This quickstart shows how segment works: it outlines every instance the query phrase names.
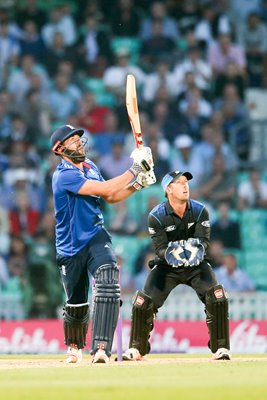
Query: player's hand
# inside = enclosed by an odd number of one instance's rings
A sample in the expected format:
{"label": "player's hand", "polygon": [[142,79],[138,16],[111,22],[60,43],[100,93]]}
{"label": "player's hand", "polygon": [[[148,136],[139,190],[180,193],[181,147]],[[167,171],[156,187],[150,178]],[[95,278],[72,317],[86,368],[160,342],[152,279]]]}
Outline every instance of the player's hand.
{"label": "player's hand", "polygon": [[156,183],[156,177],[153,169],[148,172],[144,173],[140,173],[142,174],[142,182],[144,187],[147,187],[155,183]]}
{"label": "player's hand", "polygon": [[190,238],[185,242],[184,246],[185,254],[187,259],[187,263],[184,265],[193,266],[197,266],[203,261],[205,253],[205,250],[199,239],[195,238]]}
{"label": "player's hand", "polygon": [[141,148],[137,148],[131,153],[130,158],[132,158],[134,162],[132,168],[139,167],[141,167],[141,170],[145,172],[149,171],[154,168],[154,164],[152,154],[150,147],[145,146]]}
{"label": "player's hand", "polygon": [[169,242],[168,246],[165,252],[165,258],[168,264],[175,268],[182,266],[187,262],[186,256],[184,250],[184,241],[177,241],[173,242]]}

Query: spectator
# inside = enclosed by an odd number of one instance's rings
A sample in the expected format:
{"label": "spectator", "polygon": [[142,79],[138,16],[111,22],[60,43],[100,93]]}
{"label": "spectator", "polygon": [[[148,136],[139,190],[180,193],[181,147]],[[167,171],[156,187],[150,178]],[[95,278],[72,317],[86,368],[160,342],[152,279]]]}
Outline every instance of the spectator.
{"label": "spectator", "polygon": [[237,192],[237,206],[239,210],[243,210],[247,208],[260,208],[267,209],[267,183],[263,181],[260,172],[254,169],[249,173],[249,179],[242,182],[238,185]]}
{"label": "spectator", "polygon": [[115,5],[115,9],[113,17],[111,23],[111,31],[115,37],[132,37],[134,38],[138,36],[140,28],[141,18],[139,11],[136,7],[135,1],[131,0],[119,0]]}
{"label": "spectator", "polygon": [[238,73],[242,76],[246,75],[245,74],[246,66],[246,61],[244,51],[242,47],[238,45],[232,43],[231,38],[229,34],[219,34],[218,40],[216,44],[211,46],[208,52],[208,61],[211,66],[213,70],[214,77],[223,72],[226,68],[227,64],[231,61],[235,63],[238,69]]}
{"label": "spectator", "polygon": [[[151,118],[159,127],[160,132],[162,132],[163,137],[167,139],[170,144],[172,144],[177,134],[178,119],[176,115],[177,113],[173,111],[170,103],[166,100],[159,100],[152,103],[149,110],[151,114]],[[144,133],[146,131],[143,129]]]}
{"label": "spectator", "polygon": [[156,63],[155,71],[147,75],[142,91],[144,101],[151,104],[155,100],[155,96],[157,91],[161,85],[164,85],[169,93],[171,99],[177,94],[177,87],[175,79],[173,73],[171,72],[169,62],[165,59],[161,59]]}
{"label": "spectator", "polygon": [[153,70],[155,63],[164,58],[171,63],[174,59],[176,47],[177,48],[175,40],[172,38],[167,36],[164,33],[162,20],[158,19],[153,19],[151,28],[152,30],[150,37],[142,40],[140,51],[140,62],[144,69],[148,71]]}
{"label": "spectator", "polygon": [[5,256],[7,255],[9,251],[10,239],[10,233],[9,218],[7,209],[1,205],[0,206],[0,256]]}
{"label": "spectator", "polygon": [[158,182],[160,182],[162,179],[171,168],[170,169],[170,164],[168,158],[163,158],[159,153],[160,147],[160,143],[158,139],[156,138],[151,138],[151,139],[147,141],[148,145],[151,149],[153,155],[154,167],[154,171]]}
{"label": "spectator", "polygon": [[86,91],[81,98],[79,103],[80,105],[79,110],[77,114],[77,119],[78,125],[85,129],[94,135],[94,134],[103,133],[105,130],[105,119],[111,111],[108,107],[96,104],[95,96],[92,92]]}
{"label": "spectator", "polygon": [[105,179],[110,179],[122,174],[125,170],[130,168],[131,164],[131,161],[129,157],[125,152],[124,147],[124,143],[121,139],[120,141],[114,140],[112,147],[112,152],[103,156],[99,158],[98,164],[102,174]]}
{"label": "spectator", "polygon": [[223,263],[221,267],[217,268],[215,273],[217,278],[229,293],[242,292],[246,292],[255,291],[255,285],[251,279],[245,271],[238,268],[236,256],[233,254],[225,254],[223,258]]}
{"label": "spectator", "polygon": [[211,225],[211,240],[217,240],[222,242],[224,247],[228,248],[241,249],[240,225],[238,221],[230,217],[230,208],[228,203],[223,202],[218,205],[218,216],[215,220]]}
{"label": "spectator", "polygon": [[145,81],[145,75],[141,68],[137,65],[132,65],[131,63],[129,50],[125,48],[121,48],[116,51],[115,57],[116,55],[115,63],[114,65],[107,67],[103,75],[103,81],[106,89],[113,94],[117,96],[121,94],[125,94],[125,88],[126,76],[130,73],[134,75],[136,79],[138,85],[142,85]]}
{"label": "spectator", "polygon": [[67,46],[71,46],[75,44],[77,39],[77,35],[75,23],[69,11],[69,5],[65,4],[67,5],[57,7],[52,9],[50,13],[50,21],[45,24],[42,29],[41,34],[45,43],[48,48],[51,46],[53,38],[55,32],[60,32],[64,38],[64,42]]}
{"label": "spectator", "polygon": [[16,204],[14,208],[10,209],[9,214],[10,228],[11,234],[15,235],[34,236],[37,231],[40,218],[40,215],[38,211],[30,206],[30,200],[26,192],[22,191],[18,191],[16,194]]}
{"label": "spectator", "polygon": [[176,150],[175,155],[170,159],[171,169],[173,170],[186,171],[190,171],[194,177],[194,186],[192,183],[192,190],[199,185],[202,180],[204,176],[205,169],[203,164],[202,159],[195,149],[193,141],[189,136],[185,134],[180,134],[176,139],[174,143]]}
{"label": "spectator", "polygon": [[46,58],[44,62],[47,71],[51,78],[55,78],[55,77],[58,72],[59,66],[62,61],[67,61],[71,62],[76,68],[78,65],[77,58],[78,60],[78,54],[75,48],[66,46],[61,32],[55,32],[51,39],[51,45],[47,51]]}
{"label": "spectator", "polygon": [[213,168],[210,174],[204,178],[204,182],[197,187],[196,190],[191,191],[194,198],[201,198],[210,203],[212,207],[217,207],[221,201],[225,201],[229,202],[234,207],[234,198],[236,183],[236,176],[234,172],[229,173],[226,167],[226,163],[223,158],[222,154],[217,154],[215,153],[212,164]]}
{"label": "spectator", "polygon": [[80,37],[78,46],[78,50],[80,61],[79,69],[83,69],[89,76],[98,77],[102,77],[104,72],[108,65],[112,64],[113,58],[113,52],[111,48],[110,38],[108,34],[105,30],[101,28],[100,21],[96,14],[90,14],[86,16],[84,30]]}
{"label": "spectator", "polygon": [[213,267],[216,270],[223,265],[224,249],[224,247],[222,241],[218,240],[211,240],[210,243],[208,254],[211,264]]}
{"label": "spectator", "polygon": [[42,63],[45,61],[47,48],[45,46],[42,38],[39,32],[37,24],[34,20],[26,20],[24,24],[23,23],[23,28],[20,40],[21,55],[31,54],[37,62]]}
{"label": "spectator", "polygon": [[244,100],[244,93],[246,86],[246,84],[244,76],[240,74],[239,70],[235,62],[230,61],[226,66],[225,70],[218,74],[215,80],[214,87],[214,96],[217,98],[222,98],[225,90],[225,87],[229,84],[230,84],[235,86],[239,97],[243,102]]}
{"label": "spectator", "polygon": [[0,20],[0,46],[1,50],[0,65],[0,87],[4,86],[4,85],[12,67],[17,65],[19,57],[20,52],[20,48],[18,40],[13,36],[9,32],[9,26],[7,20]]}
{"label": "spectator", "polygon": [[194,31],[197,24],[200,18],[200,11],[198,6],[198,2],[195,0],[189,0],[181,2],[172,2],[170,7],[170,14],[177,20],[178,28],[182,38],[186,37],[187,35]]}
{"label": "spectator", "polygon": [[7,263],[4,257],[0,254],[0,290],[5,287],[9,280],[9,272],[8,268]]}
{"label": "spectator", "polygon": [[12,73],[9,77],[7,84],[8,91],[12,94],[13,101],[19,109],[25,99],[25,95],[30,88],[32,83],[31,80],[33,76],[37,74],[40,78],[40,82],[42,89],[48,88],[49,83],[49,79],[46,70],[41,66],[37,64],[33,56],[29,54],[26,54],[20,58],[20,68]]}
{"label": "spectator", "polygon": [[153,34],[153,28],[152,26],[154,21],[157,20],[162,23],[162,32],[165,37],[171,39],[175,41],[179,38],[179,35],[175,21],[170,17],[167,16],[167,9],[166,4],[162,1],[154,1],[151,5],[149,16],[144,19],[141,24],[140,37],[143,41],[151,38]]}
{"label": "spectator", "polygon": [[78,103],[82,96],[80,89],[74,84],[72,84],[68,75],[62,73],[58,73],[55,79],[54,87],[50,90],[49,97],[49,105],[51,110],[51,114],[53,121],[58,123],[68,118],[71,113],[75,113],[78,109]]}
{"label": "spectator", "polygon": [[200,46],[192,46],[187,49],[187,55],[183,62],[176,64],[174,70],[174,74],[178,85],[183,86],[186,78],[187,73],[191,72],[194,78],[194,82],[196,86],[203,90],[209,90],[212,77],[212,71],[210,66],[201,56]]}
{"label": "spectator", "polygon": [[16,2],[16,20],[21,27],[22,27],[25,21],[29,20],[34,21],[37,25],[39,31],[47,21],[47,15],[45,11],[39,7],[39,1],[37,0],[27,0],[27,2],[23,4],[23,6],[22,7],[21,3]]}
{"label": "spectator", "polygon": [[244,48],[246,54],[247,66],[248,78],[249,82],[248,83],[250,87],[257,87],[261,88],[264,81],[266,84],[265,73],[265,67],[267,51],[267,25],[262,21],[259,13],[254,11],[249,14],[247,18],[246,23],[244,27],[240,32],[240,38],[239,38],[241,46]]}

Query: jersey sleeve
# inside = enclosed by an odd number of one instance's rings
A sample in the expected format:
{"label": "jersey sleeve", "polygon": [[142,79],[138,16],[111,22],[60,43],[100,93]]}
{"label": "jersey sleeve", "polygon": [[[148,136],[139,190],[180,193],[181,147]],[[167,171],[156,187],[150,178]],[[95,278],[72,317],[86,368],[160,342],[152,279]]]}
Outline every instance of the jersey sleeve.
{"label": "jersey sleeve", "polygon": [[208,209],[204,208],[198,219],[196,223],[194,237],[199,238],[205,249],[206,250],[210,242],[210,223]]}
{"label": "jersey sleeve", "polygon": [[67,169],[61,172],[60,179],[59,183],[61,187],[61,188],[69,192],[76,194],[78,194],[78,193],[80,189],[87,180],[83,173],[78,169]]}
{"label": "jersey sleeve", "polygon": [[156,255],[161,259],[165,260],[164,254],[166,249],[168,245],[168,238],[165,230],[159,218],[155,215],[151,213],[150,213],[148,217],[148,229]]}

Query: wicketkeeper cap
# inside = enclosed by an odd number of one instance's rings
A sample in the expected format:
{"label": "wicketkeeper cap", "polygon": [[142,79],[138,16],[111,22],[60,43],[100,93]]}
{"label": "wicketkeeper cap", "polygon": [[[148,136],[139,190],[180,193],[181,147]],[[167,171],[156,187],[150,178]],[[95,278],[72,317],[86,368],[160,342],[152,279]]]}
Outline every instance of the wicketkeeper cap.
{"label": "wicketkeeper cap", "polygon": [[187,171],[184,172],[180,171],[174,171],[167,173],[163,178],[161,184],[161,185],[165,193],[168,186],[168,185],[176,180],[181,176],[185,176],[188,180],[191,180],[193,177],[191,173]]}
{"label": "wicketkeeper cap", "polygon": [[51,147],[53,151],[55,151],[59,144],[60,144],[70,137],[74,135],[79,135],[80,137],[84,134],[84,130],[80,128],[76,128],[71,125],[63,125],[55,130],[51,136],[50,141]]}

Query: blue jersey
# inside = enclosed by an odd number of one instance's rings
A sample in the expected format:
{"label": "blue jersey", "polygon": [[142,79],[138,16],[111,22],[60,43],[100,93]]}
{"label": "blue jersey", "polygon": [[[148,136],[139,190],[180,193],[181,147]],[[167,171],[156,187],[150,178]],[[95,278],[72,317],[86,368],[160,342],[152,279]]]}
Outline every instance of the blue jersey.
{"label": "blue jersey", "polygon": [[78,194],[79,190],[87,180],[104,181],[96,165],[88,159],[83,164],[84,172],[69,162],[62,160],[53,174],[52,184],[56,222],[56,245],[57,253],[63,256],[72,256],[79,252],[98,232],[104,224],[103,216],[100,207],[100,200],[99,196],[89,195],[86,196]]}

